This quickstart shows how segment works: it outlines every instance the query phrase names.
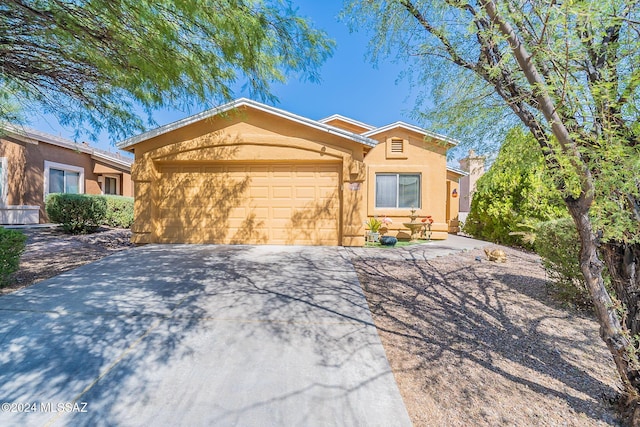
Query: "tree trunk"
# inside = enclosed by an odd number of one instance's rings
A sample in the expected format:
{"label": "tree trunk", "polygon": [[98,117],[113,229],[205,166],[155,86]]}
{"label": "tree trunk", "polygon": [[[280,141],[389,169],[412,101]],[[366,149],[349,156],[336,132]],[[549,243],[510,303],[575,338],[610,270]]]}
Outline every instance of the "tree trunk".
{"label": "tree trunk", "polygon": [[[626,316],[623,317],[622,323],[622,327],[628,331],[630,337],[634,337],[640,334],[640,244],[626,244],[618,242],[609,242],[602,245],[600,250],[611,278],[611,284],[619,301],[621,302],[626,311]],[[633,370],[629,371],[628,377],[635,390],[640,394],[640,373],[637,363]]]}
{"label": "tree trunk", "polygon": [[[630,343],[629,336],[621,324],[616,312],[617,308],[607,292],[603,278],[603,262],[598,258],[596,237],[593,231],[592,225],[588,215],[589,207],[583,198],[571,199],[565,200],[576,225],[580,239],[581,246],[579,262],[581,270],[585,278],[588,289],[593,301],[594,307],[600,326],[600,335],[611,352],[625,390],[630,400],[636,401],[639,396],[640,373],[635,365],[631,360],[628,350]],[[638,297],[638,293],[633,293],[634,297]],[[638,264],[634,263],[634,270]],[[633,278],[637,281],[637,274]]]}
{"label": "tree trunk", "polygon": [[[581,246],[579,263],[592,299],[597,318],[600,324],[600,335],[611,352],[628,398],[626,406],[628,410],[630,424],[640,427],[640,387],[640,372],[635,362],[630,331],[621,324],[617,311],[620,307],[613,302],[605,286],[602,273],[604,264],[598,257],[598,243],[589,215],[595,191],[591,173],[568,129],[558,111],[558,107],[546,89],[546,83],[536,68],[532,54],[528,52],[513,28],[498,12],[498,8],[494,1],[482,0],[481,4],[492,21],[507,39],[515,58],[528,81],[534,89],[539,111],[542,112],[551,127],[552,132],[560,146],[560,151],[569,158],[571,164],[580,179],[581,193],[578,198],[566,197],[565,202],[578,230]],[[629,277],[637,283],[637,263],[631,262],[637,259],[638,252],[627,255],[626,249],[623,257],[631,260],[628,264],[623,260],[622,270],[613,268],[617,271],[634,271]],[[638,292],[627,292],[625,296],[629,298],[637,298]],[[546,138],[538,138],[541,148],[545,150]],[[545,157],[552,168],[553,156],[549,155]],[[620,289],[628,285],[628,281],[620,280]],[[637,316],[637,304],[634,300],[634,316]],[[535,136],[536,129],[529,125]],[[634,317],[633,322],[640,323],[638,319]],[[624,302],[625,298],[618,298]]]}

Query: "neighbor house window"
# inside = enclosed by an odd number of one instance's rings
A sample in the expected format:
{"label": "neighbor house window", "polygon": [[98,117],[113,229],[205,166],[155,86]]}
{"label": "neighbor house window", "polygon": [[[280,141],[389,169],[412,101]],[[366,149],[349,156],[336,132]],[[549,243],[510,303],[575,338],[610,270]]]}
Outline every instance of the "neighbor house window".
{"label": "neighbor house window", "polygon": [[56,193],[74,193],[72,194],[84,193],[84,169],[80,167],[45,161],[45,167],[44,180],[45,194]]}
{"label": "neighbor house window", "polygon": [[111,195],[115,195],[119,194],[118,187],[119,189],[119,179],[115,177],[107,176],[104,177],[103,190],[103,194]]}
{"label": "neighbor house window", "polygon": [[403,174],[382,173],[376,174],[375,203],[375,208],[421,208],[420,193],[420,174]]}

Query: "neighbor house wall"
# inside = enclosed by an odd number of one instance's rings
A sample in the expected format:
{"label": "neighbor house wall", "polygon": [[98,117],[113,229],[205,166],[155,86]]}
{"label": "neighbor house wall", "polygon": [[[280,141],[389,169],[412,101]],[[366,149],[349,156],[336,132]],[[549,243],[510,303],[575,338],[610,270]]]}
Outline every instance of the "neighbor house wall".
{"label": "neighbor house wall", "polygon": [[460,160],[460,167],[463,171],[468,172],[468,175],[461,178],[460,181],[460,194],[459,211],[462,212],[468,213],[470,210],[473,194],[476,189],[476,184],[479,178],[484,174],[485,168],[485,158],[481,156],[477,156],[473,150],[470,150],[468,156]]}
{"label": "neighbor house wall", "polygon": [[[119,184],[119,195],[129,197],[133,197],[133,185],[130,172],[123,170],[105,162],[99,159],[93,159],[93,171],[99,185],[103,182],[99,179],[101,175],[108,176],[117,176]],[[101,194],[100,193],[89,193],[92,194]]]}
{"label": "neighbor house wall", "polygon": [[[99,174],[94,173],[94,169],[99,161],[92,159],[91,154],[38,141],[28,141],[7,136],[0,139],[0,157],[6,158],[7,170],[7,194],[5,203],[8,207],[15,206],[39,206],[39,222],[44,223],[48,221],[44,204],[45,189],[44,185],[45,161],[84,168],[84,194],[101,194],[102,190],[98,181]],[[132,195],[129,172],[112,167],[105,164],[105,166],[122,176],[121,182],[126,184],[121,194]]]}
{"label": "neighbor house wall", "polygon": [[456,172],[448,170],[447,173],[447,221],[449,226],[448,233],[457,233],[460,231],[459,212],[459,197],[461,192],[459,183],[460,179],[465,176]]}

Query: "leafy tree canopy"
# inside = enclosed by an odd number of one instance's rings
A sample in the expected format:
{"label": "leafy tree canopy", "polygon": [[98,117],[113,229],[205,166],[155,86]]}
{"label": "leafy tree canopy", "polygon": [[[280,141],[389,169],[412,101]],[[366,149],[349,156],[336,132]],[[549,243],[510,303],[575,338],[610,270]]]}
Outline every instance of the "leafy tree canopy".
{"label": "leafy tree canopy", "polygon": [[252,95],[270,99],[270,83],[284,80],[292,71],[312,80],[318,79],[317,67],[332,53],[333,44],[323,32],[311,28],[307,21],[299,16],[287,0],[7,0],[0,3],[0,121],[15,121],[25,109],[36,109],[55,114],[63,124],[79,127],[87,123],[95,133],[106,129],[115,140],[144,128],[144,122],[134,111],[140,105],[150,118],[152,110],[171,105],[210,104],[233,98],[233,88],[244,83]]}
{"label": "leafy tree canopy", "polygon": [[494,242],[512,245],[519,245],[527,242],[523,240],[521,235],[510,233],[523,232],[530,232],[536,223],[568,216],[567,210],[549,175],[546,171],[542,152],[533,137],[518,127],[509,131],[495,161],[490,168],[477,182],[472,201],[471,210],[463,229],[476,237]]}
{"label": "leafy tree canopy", "polygon": [[[517,122],[529,129],[542,151],[546,166],[576,226],[580,242],[579,263],[601,327],[600,334],[610,350],[628,397],[625,401],[633,424],[640,425],[640,256],[640,0],[349,0],[344,13],[354,29],[372,30],[372,56],[374,60],[391,56],[408,63],[408,74],[416,83],[431,86],[435,108],[424,112],[419,104],[416,113],[459,139],[476,135],[475,140],[502,134]],[[605,262],[615,293],[613,297],[608,291],[602,276]]]}

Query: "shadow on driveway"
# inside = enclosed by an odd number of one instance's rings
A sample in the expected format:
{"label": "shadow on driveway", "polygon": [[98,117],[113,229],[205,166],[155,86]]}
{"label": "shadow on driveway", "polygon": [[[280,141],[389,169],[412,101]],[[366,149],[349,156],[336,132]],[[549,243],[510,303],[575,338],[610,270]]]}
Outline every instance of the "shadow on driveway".
{"label": "shadow on driveway", "polygon": [[[13,294],[0,297],[0,394],[4,402],[36,403],[36,413],[0,412],[0,425],[313,425],[411,425],[355,273],[342,248],[316,247],[149,245],[113,255]],[[87,403],[71,408],[88,412],[43,412],[47,403]]]}

